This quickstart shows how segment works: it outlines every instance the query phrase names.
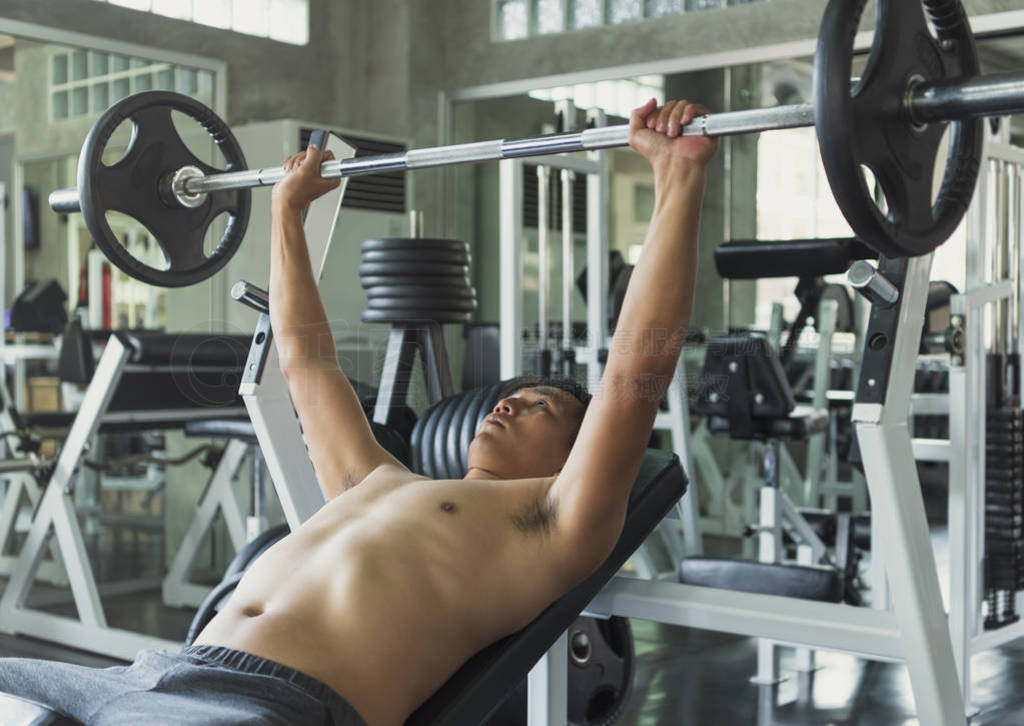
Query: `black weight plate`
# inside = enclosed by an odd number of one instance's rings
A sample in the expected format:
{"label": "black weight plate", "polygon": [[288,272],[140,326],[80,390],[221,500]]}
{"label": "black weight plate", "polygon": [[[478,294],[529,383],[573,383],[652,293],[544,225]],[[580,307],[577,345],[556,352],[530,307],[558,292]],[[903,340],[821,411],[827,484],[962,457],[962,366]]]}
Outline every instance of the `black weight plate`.
{"label": "black weight plate", "polygon": [[427,297],[436,296],[444,298],[476,299],[476,291],[468,287],[444,287],[424,285],[385,285],[366,288],[366,294],[368,298],[379,297]]}
{"label": "black weight plate", "polygon": [[[861,79],[851,93],[853,41],[866,2],[830,0],[821,23],[814,63],[814,106],[815,126],[824,167],[837,203],[856,234],[880,253],[894,258],[928,253],[948,238],[965,214],[977,180],[983,136],[982,119],[953,122],[941,190],[932,201],[933,171],[944,129],[942,124],[915,125],[903,105],[912,83],[979,76],[979,65],[973,36],[960,0],[929,0],[925,3],[938,36],[933,38],[920,3],[913,0],[877,0],[874,41]],[[872,171],[886,197],[889,212],[884,213],[877,207],[860,167],[865,166]]]}
{"label": "black weight plate", "polygon": [[604,726],[614,723],[624,707],[632,688],[634,647],[631,629],[626,618],[616,616],[606,620],[580,617],[568,628],[569,650],[569,668],[567,701],[568,721],[572,724],[582,726]]}
{"label": "black weight plate", "polygon": [[447,311],[390,311],[364,310],[361,316],[363,322],[370,323],[411,323],[424,322],[457,323],[469,322],[472,318],[472,313],[468,312]]}
{"label": "black weight plate", "polygon": [[375,298],[369,299],[368,309],[377,310],[406,310],[413,312],[420,310],[473,311],[478,307],[475,299],[462,300],[458,299],[412,298],[391,298]]}
{"label": "black weight plate", "polygon": [[360,275],[360,281],[363,288],[369,288],[379,286],[406,285],[424,285],[435,286],[439,288],[457,288],[464,289],[470,287],[469,277],[464,274],[457,275],[429,275],[425,276],[417,275]]}
{"label": "black weight plate", "polygon": [[[147,91],[123,98],[106,110],[93,125],[83,145],[79,159],[77,182],[82,213],[91,236],[110,261],[131,277],[159,286],[174,287],[196,284],[219,271],[236,252],[245,234],[252,196],[247,188],[209,193],[199,207],[187,208],[160,192],[164,179],[186,166],[195,166],[207,175],[246,169],[244,155],[226,123],[207,107],[188,96],[164,91]],[[160,246],[168,263],[166,270],[150,266],[129,253],[111,229],[105,215],[112,210],[129,215],[144,225]],[[177,134],[171,116],[172,109],[184,113],[198,122],[218,145],[228,164],[222,169],[215,168],[196,158]],[[123,157],[112,165],[103,164],[102,157],[112,133],[127,118],[134,124],[131,142]],[[228,224],[215,249],[208,257],[204,251],[204,237],[211,222],[223,212],[228,212]]]}
{"label": "black weight plate", "polygon": [[402,275],[426,277],[439,276],[464,275],[468,272],[466,266],[462,264],[426,263],[412,262],[400,262],[388,263],[376,262],[374,263],[360,263],[359,268],[359,274],[368,276],[391,275]]}
{"label": "black weight plate", "polygon": [[380,238],[378,239],[368,239],[361,243],[361,252],[376,251],[420,249],[427,249],[442,250],[454,252],[469,252],[465,242],[458,240],[438,238]]}
{"label": "black weight plate", "polygon": [[433,263],[468,265],[470,261],[469,253],[421,249],[413,250],[364,251],[361,256],[361,261],[365,263],[390,263],[394,262]]}

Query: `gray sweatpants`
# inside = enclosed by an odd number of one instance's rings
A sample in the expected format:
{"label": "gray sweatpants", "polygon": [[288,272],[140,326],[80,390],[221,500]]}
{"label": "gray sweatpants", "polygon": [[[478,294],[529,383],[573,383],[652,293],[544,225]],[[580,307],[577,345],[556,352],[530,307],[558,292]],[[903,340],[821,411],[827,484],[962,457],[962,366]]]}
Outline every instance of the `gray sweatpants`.
{"label": "gray sweatpants", "polygon": [[191,646],[176,654],[148,649],[139,653],[132,665],[98,669],[58,662],[30,659],[0,658],[0,691],[27,698],[64,712],[90,726],[187,724],[204,726],[245,724],[339,726],[367,726],[362,718],[349,703],[325,684],[309,676],[272,661],[245,652],[214,646]]}

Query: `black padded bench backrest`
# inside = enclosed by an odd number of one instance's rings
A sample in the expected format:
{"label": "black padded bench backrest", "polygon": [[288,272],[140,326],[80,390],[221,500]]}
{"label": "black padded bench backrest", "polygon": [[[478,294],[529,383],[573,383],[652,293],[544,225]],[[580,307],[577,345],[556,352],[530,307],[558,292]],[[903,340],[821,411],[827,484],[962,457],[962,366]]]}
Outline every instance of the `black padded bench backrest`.
{"label": "black padded bench backrest", "polygon": [[[480,723],[496,708],[611,578],[624,564],[685,492],[687,483],[678,459],[672,452],[648,449],[631,493],[623,532],[613,552],[593,575],[551,605],[522,630],[493,644],[474,656],[407,720],[407,726],[461,726]],[[437,478],[461,478],[466,473],[466,453],[480,420],[491,411],[505,382],[444,399],[422,413],[413,432],[413,468],[420,473]]]}
{"label": "black padded bench backrest", "polygon": [[128,370],[123,374],[110,405],[110,411],[232,407],[242,406],[238,388],[251,341],[250,336],[209,334],[171,334],[131,331],[114,333],[130,352],[129,361],[132,365],[149,367],[153,370]]}
{"label": "black padded bench backrest", "polygon": [[862,259],[876,259],[879,254],[857,238],[825,238],[816,239],[775,241],[755,240],[732,241],[718,246],[714,254],[716,270],[721,278],[728,279],[754,279],[774,277],[819,277],[830,274],[845,273],[854,261]]}
{"label": "black padded bench backrest", "polygon": [[115,333],[117,337],[131,352],[130,361],[135,364],[157,366],[171,366],[222,367],[242,369],[247,358],[251,342],[251,335],[238,335],[175,333],[162,333],[139,331],[123,331]]}
{"label": "black padded bench backrest", "polygon": [[614,550],[596,572],[546,609],[522,630],[495,643],[476,654],[406,721],[406,726],[460,726],[479,723],[498,707],[514,686],[524,678],[532,667],[625,563],[686,491],[687,482],[678,459],[672,452],[648,449],[633,487],[623,531]]}
{"label": "black padded bench backrest", "polygon": [[758,419],[787,417],[795,405],[794,397],[781,365],[765,338],[757,334],[735,334],[713,338],[709,341],[701,374],[701,382],[693,408],[697,414],[738,419],[747,418]]}

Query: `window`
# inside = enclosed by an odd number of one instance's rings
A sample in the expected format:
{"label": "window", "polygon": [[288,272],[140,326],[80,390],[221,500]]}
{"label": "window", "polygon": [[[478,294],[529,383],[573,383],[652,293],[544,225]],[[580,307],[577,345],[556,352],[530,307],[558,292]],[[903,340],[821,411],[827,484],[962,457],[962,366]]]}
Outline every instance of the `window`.
{"label": "window", "polygon": [[493,14],[495,25],[493,37],[498,40],[513,40],[534,36],[595,27],[603,25],[613,25],[663,17],[676,14],[715,9],[766,0],[492,0]]}
{"label": "window", "polygon": [[653,97],[660,103],[664,101],[664,78],[658,74],[630,79],[612,80],[535,90],[529,93],[529,97],[551,101],[567,99],[573,101],[577,108],[586,109],[598,107],[610,115],[628,118],[633,110],[646,102]]}
{"label": "window", "polygon": [[135,92],[147,90],[169,90],[191,96],[207,104],[212,102],[213,72],[107,52],[82,49],[62,49],[51,55],[50,94],[50,120],[61,121],[100,113],[117,101]]}
{"label": "window", "polygon": [[309,13],[308,0],[93,0],[132,9],[260,37],[297,45],[306,45],[309,39]]}
{"label": "window", "polygon": [[[767,240],[846,237],[853,234],[834,198],[822,164],[813,127],[765,132],[759,136],[757,151],[757,239]],[[793,293],[797,282],[796,278],[765,278],[757,280],[755,328],[765,329],[769,327],[772,303],[778,301],[783,303],[785,320],[793,320],[800,306]],[[936,251],[932,271],[932,279],[949,281],[961,290],[965,285],[964,265],[966,242],[966,231],[962,223],[949,240]],[[845,283],[845,273],[826,277],[826,281]]]}

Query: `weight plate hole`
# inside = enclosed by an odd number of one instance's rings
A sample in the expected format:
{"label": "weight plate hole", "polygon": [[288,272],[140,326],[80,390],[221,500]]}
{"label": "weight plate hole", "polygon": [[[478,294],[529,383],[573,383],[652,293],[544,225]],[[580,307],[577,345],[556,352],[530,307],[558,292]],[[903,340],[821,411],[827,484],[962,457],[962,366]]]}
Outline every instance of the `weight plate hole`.
{"label": "weight plate hole", "polygon": [[171,120],[181,140],[192,154],[198,159],[218,169],[226,168],[227,162],[219,147],[207,131],[195,120],[187,114],[171,109]]}
{"label": "weight plate hole", "polygon": [[875,204],[883,215],[889,219],[889,205],[883,188],[879,180],[871,169],[867,165],[861,164],[860,168],[866,187],[870,194]]}
{"label": "weight plate hole", "polygon": [[587,723],[596,723],[604,721],[611,713],[616,706],[617,700],[616,691],[609,687],[598,689],[593,695],[587,705],[586,714]]}
{"label": "weight plate hole", "polygon": [[589,636],[584,631],[578,631],[572,634],[570,645],[570,654],[576,664],[581,665],[585,665],[589,660],[592,652],[592,648]]}
{"label": "weight plate hole", "polygon": [[130,144],[134,137],[135,129],[135,123],[129,119],[125,119],[115,128],[108,141],[103,152],[101,159],[104,166],[112,166],[125,157],[129,150]]}

